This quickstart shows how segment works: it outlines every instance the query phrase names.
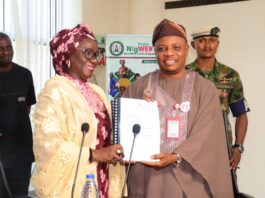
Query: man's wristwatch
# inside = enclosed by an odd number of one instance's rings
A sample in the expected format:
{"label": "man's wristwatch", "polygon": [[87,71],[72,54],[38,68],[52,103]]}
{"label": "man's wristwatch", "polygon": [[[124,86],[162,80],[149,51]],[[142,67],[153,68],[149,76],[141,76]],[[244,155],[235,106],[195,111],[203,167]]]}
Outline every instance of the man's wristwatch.
{"label": "man's wristwatch", "polygon": [[245,152],[244,151],[244,146],[241,144],[234,144],[233,148],[236,148],[234,147],[238,148],[238,149],[240,152],[241,153]]}
{"label": "man's wristwatch", "polygon": [[179,167],[180,166],[182,161],[182,157],[178,154],[176,154],[177,158],[175,162],[173,164],[174,167]]}

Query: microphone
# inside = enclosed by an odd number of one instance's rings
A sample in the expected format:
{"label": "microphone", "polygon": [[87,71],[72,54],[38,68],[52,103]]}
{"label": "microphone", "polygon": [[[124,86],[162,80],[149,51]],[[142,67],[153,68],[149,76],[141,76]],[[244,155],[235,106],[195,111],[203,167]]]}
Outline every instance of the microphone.
{"label": "microphone", "polygon": [[75,173],[73,185],[72,184],[71,198],[74,198],[74,194],[76,181],[77,174],[78,172],[80,159],[82,151],[84,140],[85,134],[88,132],[89,128],[89,124],[87,123],[83,123],[81,126],[81,130],[83,135],[82,138],[81,145],[79,153],[78,160],[76,168],[76,172]]}
{"label": "microphone", "polygon": [[133,126],[133,130],[132,128],[134,135],[134,139],[138,133],[139,135],[139,133],[141,129],[140,125],[138,124],[134,124]]}
{"label": "microphone", "polygon": [[89,124],[87,123],[83,123],[81,126],[81,130],[83,134],[88,132],[89,128]]}
{"label": "microphone", "polygon": [[127,182],[128,178],[128,176],[130,168],[132,155],[134,147],[135,140],[136,136],[140,133],[141,127],[139,124],[134,124],[132,130],[134,135],[133,142],[131,148],[129,159],[128,165],[126,173],[126,177],[124,182],[122,191],[121,198],[123,198],[124,194],[125,186]]}

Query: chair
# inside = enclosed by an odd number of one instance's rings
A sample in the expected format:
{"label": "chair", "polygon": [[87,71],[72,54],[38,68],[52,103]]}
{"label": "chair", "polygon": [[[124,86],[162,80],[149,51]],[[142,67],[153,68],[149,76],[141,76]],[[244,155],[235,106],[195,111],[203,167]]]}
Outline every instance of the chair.
{"label": "chair", "polygon": [[0,158],[0,197],[3,198],[32,198],[32,197],[20,195],[12,195],[7,181],[4,169],[2,164],[1,157]]}

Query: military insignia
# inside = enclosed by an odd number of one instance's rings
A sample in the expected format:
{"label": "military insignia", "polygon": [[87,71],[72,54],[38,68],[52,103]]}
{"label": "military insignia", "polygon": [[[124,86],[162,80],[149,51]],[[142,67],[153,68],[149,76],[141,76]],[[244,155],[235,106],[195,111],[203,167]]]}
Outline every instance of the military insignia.
{"label": "military insignia", "polygon": [[220,31],[221,30],[217,27],[215,27],[211,29],[211,35],[216,36]]}
{"label": "military insignia", "polygon": [[246,113],[248,110],[249,112],[249,107],[245,99],[244,98],[244,103]]}
{"label": "military insignia", "polygon": [[229,90],[233,88],[232,83],[232,78],[221,78],[217,84],[216,85],[218,89],[224,89]]}
{"label": "military insignia", "polygon": [[181,111],[186,113],[187,112],[190,110],[190,102],[188,101],[181,103],[180,106]]}
{"label": "military insignia", "polygon": [[226,97],[228,96],[228,93],[225,91],[224,90],[221,94],[221,96],[225,98]]}

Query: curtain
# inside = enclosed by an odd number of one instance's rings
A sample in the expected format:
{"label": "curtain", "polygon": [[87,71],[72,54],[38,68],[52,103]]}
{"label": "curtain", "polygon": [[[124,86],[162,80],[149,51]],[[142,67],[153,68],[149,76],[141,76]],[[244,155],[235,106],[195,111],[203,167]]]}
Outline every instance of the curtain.
{"label": "curtain", "polygon": [[50,54],[49,47],[49,43],[51,39],[57,30],[61,29],[62,13],[62,4],[61,0],[11,0],[11,10],[14,26],[15,50],[15,56],[16,62],[27,68],[31,70],[33,77],[36,95],[37,95],[43,87],[45,83],[50,77],[55,75],[52,67]]}

